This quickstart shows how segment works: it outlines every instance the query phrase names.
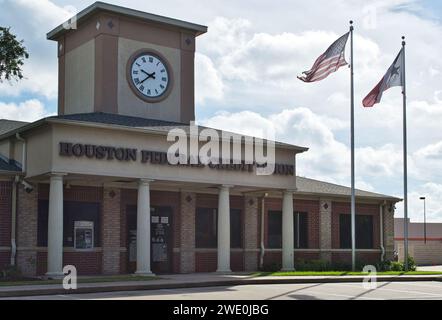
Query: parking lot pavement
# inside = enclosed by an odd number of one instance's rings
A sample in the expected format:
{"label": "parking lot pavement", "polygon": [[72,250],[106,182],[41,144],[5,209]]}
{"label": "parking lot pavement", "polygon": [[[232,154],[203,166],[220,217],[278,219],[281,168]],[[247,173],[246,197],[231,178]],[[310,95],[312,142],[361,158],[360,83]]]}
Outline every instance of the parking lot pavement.
{"label": "parking lot pavement", "polygon": [[17,299],[36,300],[125,300],[279,300],[283,299],[296,300],[401,300],[442,300],[442,282],[379,282],[376,289],[365,289],[361,283],[344,283],[298,284],[244,285],[225,287],[194,288],[178,289],[167,289],[143,291],[101,293],[45,296],[23,297]]}

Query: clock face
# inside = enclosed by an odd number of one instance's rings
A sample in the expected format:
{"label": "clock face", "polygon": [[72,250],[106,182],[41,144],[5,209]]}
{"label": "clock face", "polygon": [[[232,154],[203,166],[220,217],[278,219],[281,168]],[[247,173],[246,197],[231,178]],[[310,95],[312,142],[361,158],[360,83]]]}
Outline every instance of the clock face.
{"label": "clock face", "polygon": [[169,88],[170,80],[169,72],[166,63],[156,55],[148,53],[143,53],[134,60],[130,68],[130,80],[133,86],[142,97],[149,99],[154,99],[159,98],[165,94]]}

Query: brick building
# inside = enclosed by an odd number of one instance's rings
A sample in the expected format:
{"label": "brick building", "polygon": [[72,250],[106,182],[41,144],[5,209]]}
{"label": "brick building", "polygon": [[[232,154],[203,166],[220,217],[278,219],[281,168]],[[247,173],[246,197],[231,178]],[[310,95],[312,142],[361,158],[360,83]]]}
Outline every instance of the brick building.
{"label": "brick building", "polygon": [[[417,265],[442,265],[442,223],[430,223],[412,222],[408,219],[408,247],[409,255],[413,257]],[[394,237],[395,245],[395,250],[397,251],[398,259],[403,262],[404,254],[404,218],[395,218],[394,221],[395,239]]]}
{"label": "brick building", "polygon": [[[194,59],[196,38],[208,30],[204,26],[97,2],[77,15],[75,30],[64,24],[49,33],[47,38],[57,42],[59,65],[59,88],[58,115],[30,123],[0,120],[0,268],[16,264],[25,275],[60,276],[64,265],[76,265],[79,274],[170,273],[250,271],[274,264],[286,270],[294,269],[297,260],[317,259],[350,263],[350,188],[296,176],[296,157],[309,149],[274,141],[274,169],[271,174],[257,174],[265,165],[258,161],[233,163],[233,152],[227,163],[171,163],[169,156],[173,141],[166,139],[172,130],[185,135],[185,145],[205,147],[201,135],[206,128],[199,127],[193,132],[195,116],[194,101]],[[370,263],[392,258],[394,205],[399,198],[358,190],[356,211],[357,259]],[[216,142],[218,146],[228,141],[228,150],[256,150],[272,142],[230,134]]]}

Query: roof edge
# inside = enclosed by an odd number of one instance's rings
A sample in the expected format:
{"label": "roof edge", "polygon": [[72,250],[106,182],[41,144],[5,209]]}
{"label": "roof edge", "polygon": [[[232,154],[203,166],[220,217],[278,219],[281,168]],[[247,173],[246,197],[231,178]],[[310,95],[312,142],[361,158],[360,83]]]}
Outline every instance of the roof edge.
{"label": "roof edge", "polygon": [[[80,23],[95,13],[100,11],[114,13],[130,17],[146,20],[165,25],[170,25],[194,32],[198,36],[207,32],[209,27],[181,20],[153,14],[142,11],[97,1],[83,10],[76,14],[77,23]],[[55,41],[62,35],[66,33],[71,29],[65,29],[64,24],[70,20],[68,20],[47,33],[47,39]]]}

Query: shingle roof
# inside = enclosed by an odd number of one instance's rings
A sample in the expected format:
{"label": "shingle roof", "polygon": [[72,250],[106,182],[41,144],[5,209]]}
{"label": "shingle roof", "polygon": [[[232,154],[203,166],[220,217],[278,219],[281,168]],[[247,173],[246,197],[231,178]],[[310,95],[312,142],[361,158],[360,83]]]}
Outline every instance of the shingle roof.
{"label": "shingle roof", "polygon": [[[94,123],[113,125],[135,128],[143,128],[157,131],[158,132],[167,133],[170,129],[179,128],[183,130],[189,135],[189,124],[167,121],[151,119],[115,114],[96,112],[94,113],[89,113],[55,116],[47,118],[47,120],[57,120],[74,121]],[[275,141],[275,145],[281,147],[286,148],[295,149],[301,152],[307,151],[309,149],[303,147]],[[199,126],[200,129],[208,128],[203,126]],[[230,133],[225,131],[223,132]]]}
{"label": "shingle roof", "polygon": [[28,124],[27,122],[17,121],[2,119],[0,119],[0,135],[2,135],[8,132],[24,126]]}
{"label": "shingle roof", "polygon": [[75,121],[109,124],[125,126],[129,127],[150,128],[152,127],[187,126],[183,123],[159,120],[138,117],[107,113],[96,112],[94,113],[86,113],[78,114],[62,115],[50,117],[47,119],[59,119]]}
{"label": "shingle roof", "polygon": [[21,172],[21,167],[14,161],[9,161],[6,159],[0,156],[0,172]]}
{"label": "shingle roof", "polygon": [[[296,183],[297,185],[297,193],[304,194],[320,194],[334,196],[351,196],[351,188],[344,186],[326,182],[307,178],[303,177],[297,177]],[[356,189],[356,197],[361,198],[373,199],[386,200],[401,201],[402,199],[382,194],[365,191]]]}

